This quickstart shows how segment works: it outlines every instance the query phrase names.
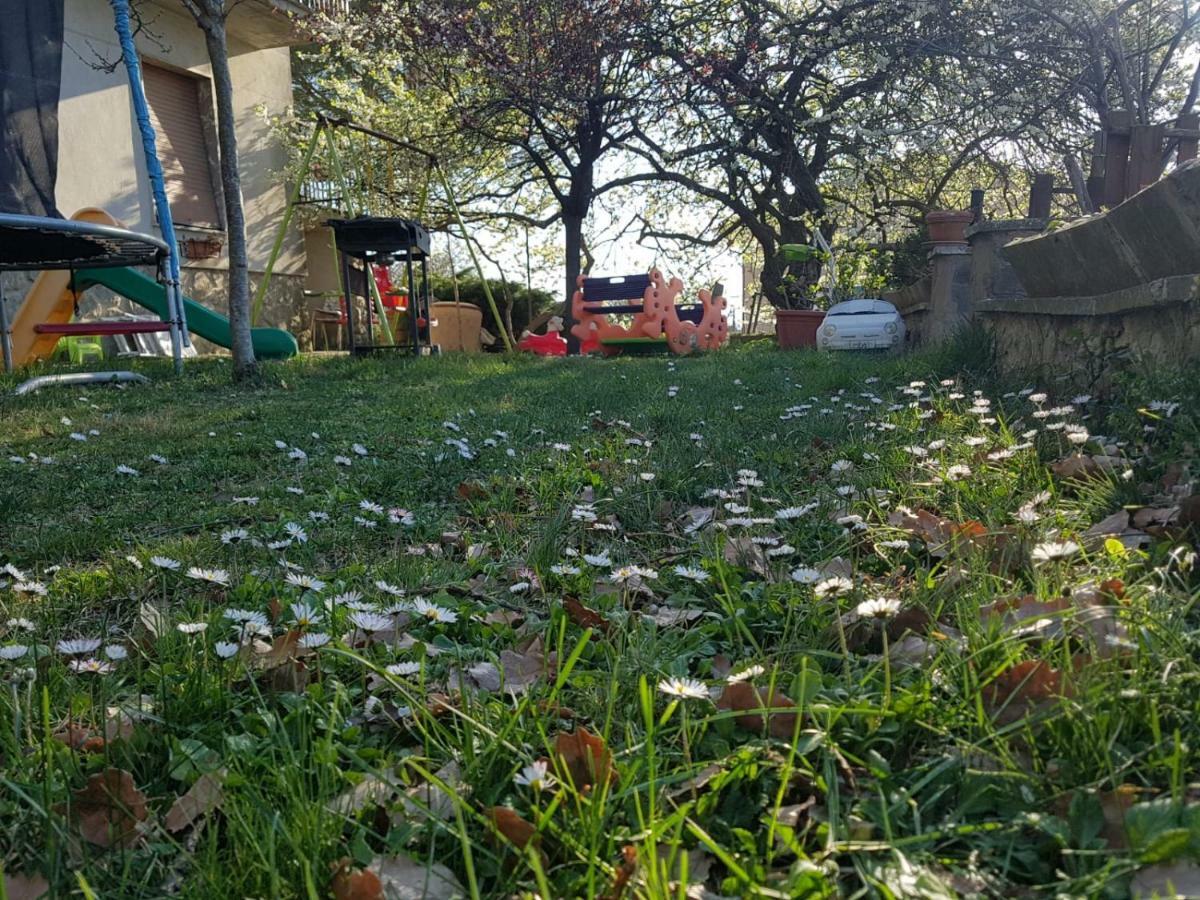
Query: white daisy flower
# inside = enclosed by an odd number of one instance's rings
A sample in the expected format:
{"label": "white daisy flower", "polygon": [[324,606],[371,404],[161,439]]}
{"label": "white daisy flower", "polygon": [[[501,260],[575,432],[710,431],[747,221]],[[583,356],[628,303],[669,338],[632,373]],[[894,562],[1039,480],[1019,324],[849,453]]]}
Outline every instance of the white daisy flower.
{"label": "white daisy flower", "polygon": [[101,646],[102,641],[99,639],[83,638],[77,639],[66,639],[58,641],[56,645],[57,651],[64,655],[81,655],[93,653]]}
{"label": "white daisy flower", "polygon": [[1036,545],[1033,549],[1031,555],[1034,562],[1047,562],[1066,558],[1072,556],[1080,551],[1080,545],[1072,541],[1057,542],[1053,540]]}
{"label": "white daisy flower", "polygon": [[351,448],[354,453],[359,456],[364,457],[368,456],[368,451],[366,447],[359,443],[354,443]]}
{"label": "white daisy flower", "polygon": [[421,598],[418,598],[413,606],[415,614],[434,623],[453,623],[457,621],[457,613]]}
{"label": "white daisy flower", "polygon": [[326,583],[321,580],[305,574],[290,572],[285,577],[285,581],[289,584],[307,591],[320,592],[326,587]]}
{"label": "white daisy flower", "polygon": [[364,631],[371,632],[376,632],[384,630],[392,626],[393,622],[391,617],[368,611],[358,611],[352,613],[349,618],[350,622]]}
{"label": "white daisy flower", "polygon": [[658,691],[669,696],[687,699],[709,699],[709,694],[707,686],[699,680],[687,678],[672,677],[659,682],[657,686]]}
{"label": "white daisy flower", "polygon": [[317,649],[329,643],[331,639],[330,634],[319,632],[307,632],[298,639],[297,644],[300,648],[309,649]]}
{"label": "white daisy flower", "polygon": [[551,572],[556,575],[561,576],[572,576],[580,574],[581,569],[577,566],[566,564],[556,564],[551,566]]}
{"label": "white daisy flower", "polygon": [[748,667],[728,676],[725,681],[729,684],[733,684],[753,679],[764,674],[766,670],[762,665],[755,664]]}
{"label": "white daisy flower", "polygon": [[386,666],[385,671],[392,676],[401,677],[409,677],[418,674],[421,669],[421,665],[416,662],[401,662]]}
{"label": "white daisy flower", "polygon": [[348,467],[352,466],[352,459],[343,455],[335,455],[333,458],[333,464]]}
{"label": "white daisy flower", "polygon": [[117,466],[115,471],[119,474],[135,477],[140,475],[139,471],[125,464],[121,464]]}
{"label": "white daisy flower", "polygon": [[289,458],[299,461],[307,460],[307,454],[299,448],[292,448],[289,452]]}
{"label": "white daisy flower", "polygon": [[150,564],[161,569],[171,571],[177,571],[182,567],[182,563],[172,558],[160,556],[151,556],[149,559]]}
{"label": "white daisy flower", "polygon": [[710,579],[710,575],[706,571],[698,567],[680,565],[676,565],[673,570],[677,576],[699,583],[703,583]]}
{"label": "white daisy flower", "polygon": [[71,671],[77,674],[95,674],[102,675],[111,673],[114,668],[112,664],[95,658],[89,658],[81,660],[71,660],[68,665]]}
{"label": "white daisy flower", "polygon": [[128,655],[128,651],[126,647],[120,644],[110,644],[103,647],[103,654],[109,659],[113,661],[120,661],[126,659]]}
{"label": "white daisy flower", "polygon": [[884,619],[894,617],[900,610],[902,604],[899,600],[891,598],[874,598],[859,603],[855,609],[855,614],[861,618],[875,618]]}
{"label": "white daisy flower", "polygon": [[815,584],[814,593],[818,598],[823,599],[839,596],[850,593],[853,589],[853,582],[849,578],[842,576],[834,576],[819,581]]}
{"label": "white daisy flower", "polygon": [[208,622],[181,622],[176,625],[177,630],[186,635],[191,635],[200,634],[206,631],[208,627]]}
{"label": "white daisy flower", "polygon": [[595,567],[608,567],[613,564],[606,550],[598,554],[584,554],[583,559],[589,565]]}
{"label": "white daisy flower", "polygon": [[234,544],[245,540],[249,538],[249,532],[243,528],[225,530],[221,535],[221,540],[223,544]]}
{"label": "white daisy flower", "polygon": [[379,504],[369,500],[364,499],[359,502],[359,507],[360,509],[373,515],[382,515],[384,512],[384,508]]}
{"label": "white daisy flower", "polygon": [[822,574],[819,570],[809,567],[798,567],[791,572],[790,576],[793,581],[798,583],[808,585],[815,584],[822,579]]}
{"label": "white daisy flower", "polygon": [[217,641],[214,645],[214,651],[219,658],[226,659],[230,658],[238,653],[241,648],[239,643],[224,641]]}
{"label": "white daisy flower", "polygon": [[41,596],[45,596],[49,593],[45,585],[37,581],[17,581],[12,586],[12,590],[17,593],[30,594]]}
{"label": "white daisy flower", "polygon": [[230,582],[230,575],[226,570],[220,569],[210,569],[192,566],[187,569],[186,576],[195,580],[202,581],[221,586],[228,587]]}
{"label": "white daisy flower", "polygon": [[524,767],[514,778],[514,783],[519,786],[528,787],[535,792],[540,792],[553,786],[555,779],[548,772],[548,763],[543,760],[538,760]]}
{"label": "white daisy flower", "polygon": [[14,644],[0,646],[0,660],[7,661],[12,661],[20,658],[26,655],[28,648],[26,645]]}
{"label": "white daisy flower", "polygon": [[231,501],[236,504],[255,506],[259,503],[259,498],[255,496],[234,496]]}

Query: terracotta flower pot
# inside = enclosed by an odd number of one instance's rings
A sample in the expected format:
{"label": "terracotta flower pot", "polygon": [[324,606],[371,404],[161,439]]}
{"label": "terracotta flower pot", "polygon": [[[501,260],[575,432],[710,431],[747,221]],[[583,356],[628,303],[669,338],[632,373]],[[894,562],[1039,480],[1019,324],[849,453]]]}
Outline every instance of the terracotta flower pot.
{"label": "terracotta flower pot", "polygon": [[782,349],[791,349],[816,346],[818,331],[825,317],[825,312],[821,310],[796,310],[776,309],[776,332],[778,345]]}
{"label": "terracotta flower pot", "polygon": [[928,213],[925,218],[931,241],[935,243],[966,243],[966,228],[974,220],[974,214],[970,211],[953,211],[939,210]]}

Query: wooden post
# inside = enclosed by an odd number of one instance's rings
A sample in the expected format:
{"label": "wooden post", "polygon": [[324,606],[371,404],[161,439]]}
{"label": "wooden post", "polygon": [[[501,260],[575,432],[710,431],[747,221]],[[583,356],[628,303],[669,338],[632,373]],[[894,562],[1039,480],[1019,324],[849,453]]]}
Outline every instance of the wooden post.
{"label": "wooden post", "polygon": [[983,220],[983,211],[985,196],[984,190],[979,188],[973,188],[970,194],[970,209],[973,215],[972,223],[977,223]]}
{"label": "wooden post", "polygon": [[1129,129],[1132,124],[1132,114],[1126,110],[1112,110],[1109,115],[1108,127],[1105,137],[1105,164],[1103,198],[1102,202],[1105,207],[1111,207],[1120,203],[1126,196],[1130,141]]}
{"label": "wooden post", "polygon": [[1092,205],[1092,210],[1096,211],[1103,205],[1104,199],[1105,169],[1106,152],[1104,132],[1098,131],[1094,133],[1089,170],[1086,185]]}
{"label": "wooden post", "polygon": [[1161,177],[1164,162],[1163,157],[1164,125],[1139,125],[1132,125],[1129,162],[1127,177],[1126,198],[1155,182]]}
{"label": "wooden post", "polygon": [[1028,217],[1035,219],[1050,219],[1054,188],[1054,176],[1050,173],[1036,173],[1030,193]]}
{"label": "wooden post", "polygon": [[1074,194],[1084,216],[1096,212],[1080,165],[1073,153],[1067,153],[1064,158],[1064,164],[1067,170]]}
{"label": "wooden post", "polygon": [[[1197,157],[1198,141],[1195,137],[1179,138],[1176,160],[1177,164],[1182,164]],[[1178,116],[1177,125],[1178,129],[1185,129],[1194,131],[1200,129],[1200,114],[1193,114]]]}

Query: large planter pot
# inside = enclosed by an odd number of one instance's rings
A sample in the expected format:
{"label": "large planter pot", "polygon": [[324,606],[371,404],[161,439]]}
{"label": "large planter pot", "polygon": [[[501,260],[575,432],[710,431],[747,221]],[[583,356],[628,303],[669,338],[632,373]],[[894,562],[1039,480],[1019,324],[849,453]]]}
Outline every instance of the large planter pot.
{"label": "large planter pot", "polygon": [[970,211],[949,211],[939,210],[930,212],[925,217],[930,239],[934,243],[966,243],[966,228],[974,220],[974,214]]}
{"label": "large planter pot", "polygon": [[443,352],[455,352],[478,353],[482,352],[481,330],[482,326],[482,312],[479,307],[469,303],[435,302],[430,305],[431,333],[431,342],[439,346]]}
{"label": "large planter pot", "polygon": [[776,333],[778,344],[781,349],[792,349],[816,346],[818,331],[825,317],[824,310],[798,310],[776,309]]}

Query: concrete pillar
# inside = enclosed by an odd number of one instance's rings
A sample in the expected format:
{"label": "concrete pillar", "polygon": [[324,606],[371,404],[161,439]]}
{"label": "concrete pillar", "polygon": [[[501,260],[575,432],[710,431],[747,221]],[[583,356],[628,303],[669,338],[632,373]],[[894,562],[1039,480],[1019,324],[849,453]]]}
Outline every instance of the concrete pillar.
{"label": "concrete pillar", "polygon": [[1041,219],[986,220],[967,228],[966,237],[971,250],[971,269],[969,299],[972,314],[981,301],[991,299],[1017,299],[1027,295],[1012,267],[1000,252],[1000,248],[1015,239],[1040,233],[1046,228],[1046,221]]}
{"label": "concrete pillar", "polygon": [[929,255],[931,266],[931,287],[925,339],[930,342],[936,342],[950,337],[969,321],[971,313],[970,293],[971,251],[968,244],[956,242],[934,242],[931,247]]}

